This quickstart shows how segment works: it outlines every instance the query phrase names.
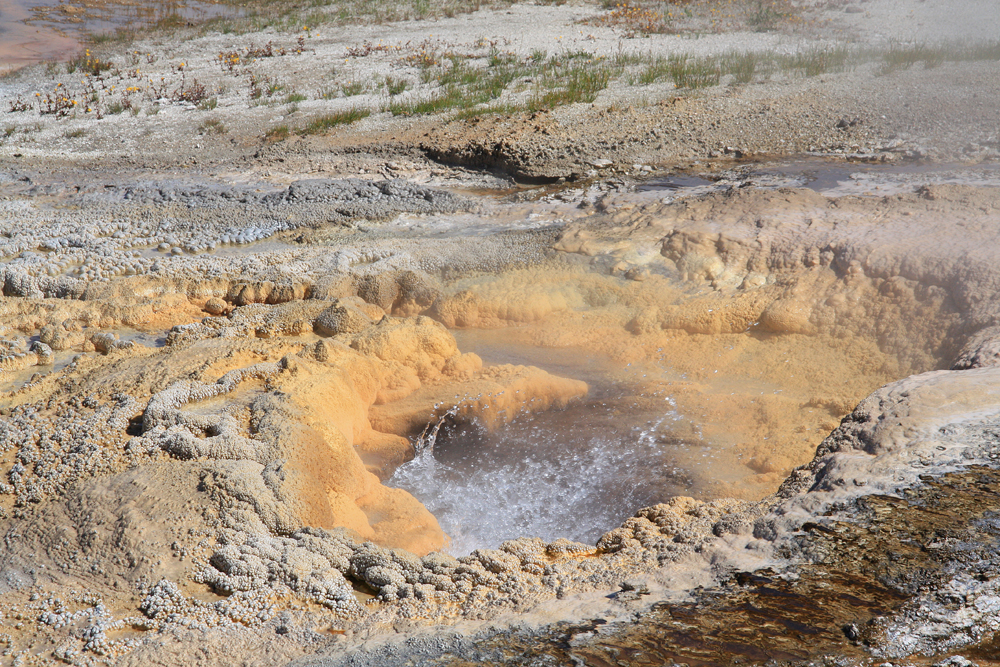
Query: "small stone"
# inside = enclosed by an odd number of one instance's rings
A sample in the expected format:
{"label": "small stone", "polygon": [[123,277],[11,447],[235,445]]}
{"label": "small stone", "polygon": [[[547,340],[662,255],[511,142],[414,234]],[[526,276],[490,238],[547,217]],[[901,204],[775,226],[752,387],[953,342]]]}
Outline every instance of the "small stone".
{"label": "small stone", "polygon": [[633,267],[625,272],[625,276],[627,279],[639,282],[647,280],[650,275],[648,269],[637,267]]}
{"label": "small stone", "polygon": [[975,663],[963,656],[955,655],[934,664],[933,667],[975,667]]}
{"label": "small stone", "polygon": [[203,307],[203,310],[213,316],[218,316],[224,313],[227,308],[227,303],[222,299],[218,297],[212,297],[206,301]]}

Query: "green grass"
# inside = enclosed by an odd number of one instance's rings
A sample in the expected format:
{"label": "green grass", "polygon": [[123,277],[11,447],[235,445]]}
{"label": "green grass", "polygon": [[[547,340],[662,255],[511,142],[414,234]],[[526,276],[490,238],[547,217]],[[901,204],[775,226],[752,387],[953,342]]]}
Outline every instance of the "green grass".
{"label": "green grass", "polygon": [[455,109],[469,109],[478,105],[485,104],[501,96],[508,85],[516,78],[527,70],[511,60],[494,60],[494,65],[483,68],[471,65],[469,59],[455,56],[450,59],[450,65],[424,70],[430,73],[429,80],[437,83],[440,89],[437,93],[422,99],[399,102],[390,102],[385,109],[395,115],[416,115],[442,112]]}
{"label": "green grass", "polygon": [[893,42],[888,49],[881,53],[881,66],[877,73],[884,75],[907,69],[921,62],[925,69],[937,68],[947,62],[1000,61],[1000,41],[991,41],[972,44],[960,42],[942,42],[934,44]]}
{"label": "green grass", "polygon": [[864,55],[858,51],[853,51],[849,46],[838,46],[836,47],[818,47],[787,56],[776,60],[777,67],[786,70],[796,70],[808,77],[820,76],[824,74],[845,71],[860,58]]}
{"label": "green grass", "polygon": [[762,58],[761,54],[750,51],[742,52],[732,51],[723,55],[720,60],[721,71],[734,77],[734,83],[741,84],[747,84],[753,81],[756,75],[762,68]]}
{"label": "green grass", "polygon": [[367,109],[358,107],[353,107],[345,111],[326,115],[316,118],[298,132],[303,136],[323,133],[338,126],[351,124],[369,116],[371,112]]}
{"label": "green grass", "polygon": [[439,113],[461,107],[469,107],[479,103],[479,99],[466,95],[465,91],[458,86],[448,86],[442,92],[427,98],[402,102],[391,102],[384,108],[395,116],[406,116]]}
{"label": "green grass", "polygon": [[110,70],[113,66],[112,62],[108,60],[102,60],[100,57],[90,54],[89,50],[85,53],[74,57],[67,61],[65,66],[68,74],[79,72],[94,76],[98,76],[103,72]]}
{"label": "green grass", "polygon": [[686,88],[695,89],[719,85],[722,72],[718,61],[714,58],[690,58],[684,55],[679,56],[672,56],[668,58],[668,67],[671,78],[677,88]]}
{"label": "green grass", "polygon": [[[424,81],[438,84],[437,92],[419,99],[404,101],[391,101],[384,109],[395,115],[415,115],[437,113],[458,109],[460,117],[466,118],[489,113],[509,113],[516,109],[539,110],[577,102],[592,102],[596,96],[621,71],[613,62],[594,58],[591,53],[577,52],[542,60],[543,56],[538,52],[523,61],[515,55],[491,49],[484,66],[474,64],[474,58],[452,55],[439,65],[423,69]],[[500,102],[501,98],[514,83],[528,79],[535,83],[527,102],[520,103]]]}
{"label": "green grass", "polygon": [[365,84],[359,81],[357,82],[351,81],[341,85],[341,92],[344,97],[351,97],[360,95],[365,92]]}
{"label": "green grass", "polygon": [[386,76],[383,82],[383,86],[389,96],[393,96],[398,95],[406,91],[410,86],[409,82],[405,79],[401,77]]}
{"label": "green grass", "polygon": [[271,128],[265,133],[264,138],[269,144],[287,139],[291,134],[291,129],[285,124]]}
{"label": "green grass", "polygon": [[207,98],[198,103],[197,107],[201,110],[212,110],[216,109],[218,105],[218,101],[217,97],[210,97],[212,98]]}
{"label": "green grass", "polygon": [[642,68],[637,74],[633,73],[629,78],[629,82],[633,84],[648,85],[670,78],[670,64],[668,59],[663,56],[655,56],[650,62],[643,64]]}
{"label": "green grass", "polygon": [[293,92],[288,94],[285,98],[285,103],[292,104],[303,101],[307,99],[306,95],[297,92]]}
{"label": "green grass", "polygon": [[461,110],[455,116],[456,119],[467,119],[476,118],[481,116],[494,115],[508,116],[525,111],[525,107],[520,105],[512,104],[493,103],[483,106],[478,106]]}
{"label": "green grass", "polygon": [[216,134],[220,135],[228,132],[228,130],[222,121],[215,119],[208,119],[201,124],[198,129],[201,134]]}
{"label": "green grass", "polygon": [[592,103],[599,92],[605,89],[611,81],[614,67],[609,63],[598,61],[573,61],[547,69],[540,78],[535,91],[527,105],[528,111],[536,111],[576,103]]}
{"label": "green grass", "polygon": [[202,32],[217,31],[226,34],[243,34],[271,28],[284,32],[296,32],[308,27],[331,23],[339,25],[360,24],[378,24],[397,21],[449,17],[476,11],[487,6],[509,6],[511,0],[447,0],[441,3],[428,0],[395,0],[389,3],[382,0],[222,0],[238,8],[241,15],[222,17],[206,20],[201,27]]}
{"label": "green grass", "polygon": [[969,45],[958,45],[952,50],[956,55],[954,60],[959,61],[1000,61],[1000,40],[996,41]]}

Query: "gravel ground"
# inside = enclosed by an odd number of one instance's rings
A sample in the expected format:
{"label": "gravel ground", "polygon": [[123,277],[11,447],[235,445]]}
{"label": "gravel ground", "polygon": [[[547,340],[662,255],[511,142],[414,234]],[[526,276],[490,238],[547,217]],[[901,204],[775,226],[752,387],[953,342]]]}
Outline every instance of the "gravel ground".
{"label": "gravel ground", "polygon": [[[200,33],[151,36],[130,45],[104,47],[92,57],[115,65],[88,77],[38,65],[20,70],[0,81],[0,98],[5,136],[0,152],[13,165],[85,164],[109,170],[170,169],[178,173],[286,179],[309,172],[335,176],[393,169],[402,163],[464,165],[526,180],[581,179],[604,167],[633,172],[635,164],[669,168],[686,160],[809,152],[888,160],[902,156],[968,161],[996,160],[999,88],[993,62],[946,62],[933,68],[920,63],[885,73],[881,53],[904,46],[984,43],[993,38],[986,27],[999,21],[995,4],[968,1],[948,8],[915,0],[842,6],[833,2],[809,8],[808,21],[773,32],[689,33],[627,37],[619,26],[580,22],[601,15],[599,8],[588,5],[533,6],[524,4],[449,18],[340,28],[332,25],[305,26],[306,30],[242,34]],[[590,103],[575,103],[541,113],[519,112],[460,120],[453,111],[429,115],[396,116],[381,110],[389,104],[425,100],[441,91],[434,79],[424,83],[425,64],[459,54],[475,67],[486,67],[491,51],[526,63],[535,52],[553,59],[584,52],[592,67],[626,57],[658,58],[684,52],[696,59],[733,52],[793,55],[839,48],[881,50],[846,70],[807,76],[787,68],[755,75],[751,83],[737,86],[729,75],[709,88],[678,88],[668,79],[648,85],[630,83],[646,65],[633,63]],[[366,119],[319,134],[297,139],[294,132],[323,115],[358,108],[372,112]],[[534,83],[513,81],[496,103],[515,103],[531,95]],[[391,96],[384,77],[406,82],[407,90]],[[293,137],[275,142],[264,134],[288,127]]]}

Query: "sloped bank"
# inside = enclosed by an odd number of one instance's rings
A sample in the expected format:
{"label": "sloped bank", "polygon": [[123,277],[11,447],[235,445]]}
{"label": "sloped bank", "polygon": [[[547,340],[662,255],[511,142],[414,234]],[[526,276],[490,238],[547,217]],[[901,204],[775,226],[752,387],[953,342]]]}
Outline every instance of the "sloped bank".
{"label": "sloped bank", "polygon": [[[959,653],[989,665],[996,655],[993,635],[997,625],[998,533],[996,519],[1000,506],[999,371],[991,367],[968,371],[944,371],[914,376],[884,387],[864,401],[821,445],[812,462],[794,471],[776,495],[756,508],[760,513],[727,516],[701,529],[707,533],[695,551],[711,565],[716,581],[705,587],[691,562],[661,568],[653,579],[624,579],[602,602],[573,620],[517,629],[489,629],[476,634],[411,638],[379,649],[333,653],[294,664],[405,664],[414,660],[434,660],[442,664],[621,664],[735,665],[740,664],[866,664],[876,658],[894,664],[924,664]],[[651,534],[662,542],[689,543],[688,526],[663,521],[665,506],[625,523],[649,546]],[[735,553],[767,554],[766,566],[745,571]],[[687,581],[689,595],[671,599],[661,588],[665,582]]]}

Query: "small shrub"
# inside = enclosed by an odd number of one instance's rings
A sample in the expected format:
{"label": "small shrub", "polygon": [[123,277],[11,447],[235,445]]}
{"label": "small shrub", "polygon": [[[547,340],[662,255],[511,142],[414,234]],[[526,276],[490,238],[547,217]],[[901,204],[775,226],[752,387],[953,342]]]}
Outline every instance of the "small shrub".
{"label": "small shrub", "polygon": [[194,104],[199,104],[209,96],[204,85],[198,83],[197,79],[193,79],[192,83],[188,85],[183,80],[179,87],[172,92],[171,97],[174,101],[183,101]]}
{"label": "small shrub", "polygon": [[212,98],[207,98],[198,103],[198,109],[203,110],[212,110],[216,109],[218,105],[218,101],[217,97],[210,97]]}
{"label": "small shrub", "polygon": [[244,59],[256,59],[273,57],[277,55],[287,55],[287,51],[283,48],[275,49],[272,42],[268,41],[263,47],[256,47],[252,44],[245,50]]}
{"label": "small shrub", "polygon": [[30,104],[26,102],[19,96],[16,99],[11,101],[9,106],[10,112],[23,112],[27,111],[31,108]]}
{"label": "small shrub", "polygon": [[249,73],[248,78],[249,96],[251,100],[259,100],[263,97],[271,97],[276,93],[284,89],[283,85],[278,83],[275,79],[267,76],[259,77],[253,73]]}
{"label": "small shrub", "polygon": [[665,14],[661,11],[627,1],[607,6],[611,3],[606,3],[606,8],[610,9],[609,13],[589,21],[589,23],[622,29],[627,37],[671,32],[673,19],[672,13]]}

